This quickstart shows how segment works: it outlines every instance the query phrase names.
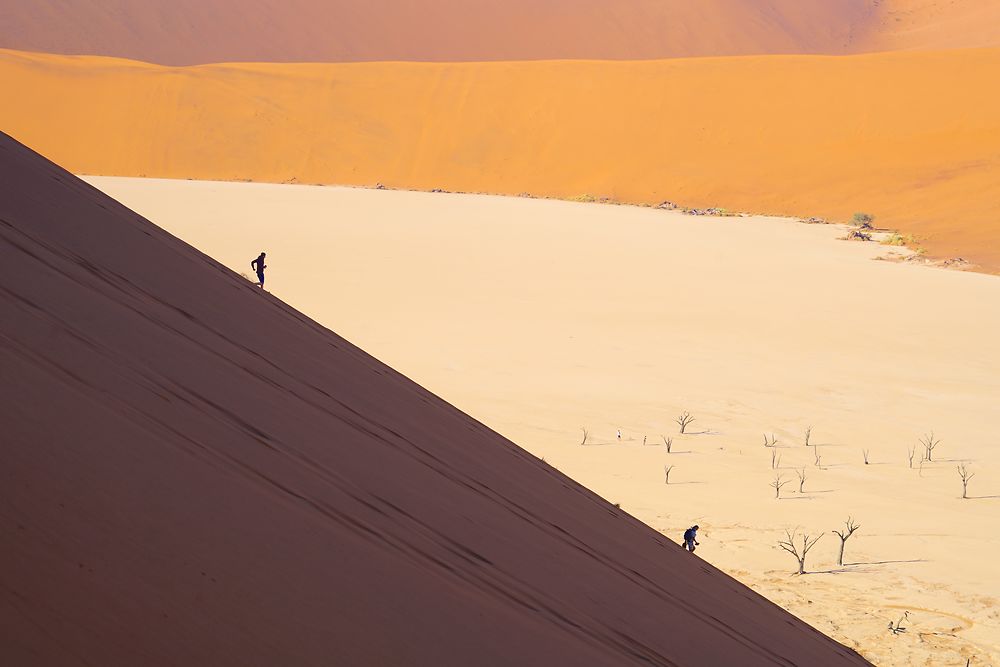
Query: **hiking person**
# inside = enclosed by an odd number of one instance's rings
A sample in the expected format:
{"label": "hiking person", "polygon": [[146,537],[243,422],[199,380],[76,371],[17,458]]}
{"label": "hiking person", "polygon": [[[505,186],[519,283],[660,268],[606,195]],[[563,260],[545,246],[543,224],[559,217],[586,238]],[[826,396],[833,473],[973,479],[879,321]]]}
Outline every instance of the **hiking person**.
{"label": "hiking person", "polygon": [[621,431],[622,430],[618,429],[616,434],[617,440],[621,441],[622,437]]}
{"label": "hiking person", "polygon": [[696,533],[700,526],[695,525],[685,531],[683,537],[683,542],[682,547],[686,550],[692,553],[695,551],[695,548],[699,543],[696,538]]}
{"label": "hiking person", "polygon": [[262,251],[258,257],[251,262],[251,268],[255,270],[259,281],[256,284],[263,288],[264,284],[264,269],[267,268],[265,262],[266,253]]}

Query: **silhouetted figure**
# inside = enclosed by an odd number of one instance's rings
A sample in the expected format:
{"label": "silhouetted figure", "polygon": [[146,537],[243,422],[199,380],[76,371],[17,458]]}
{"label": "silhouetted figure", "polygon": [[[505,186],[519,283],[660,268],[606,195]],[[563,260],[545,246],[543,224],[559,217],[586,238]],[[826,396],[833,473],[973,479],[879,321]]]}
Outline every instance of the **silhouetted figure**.
{"label": "silhouetted figure", "polygon": [[266,252],[262,252],[256,259],[251,262],[251,268],[255,270],[259,281],[256,284],[263,288],[265,278],[264,273],[264,269],[267,268],[265,262]]}
{"label": "silhouetted figure", "polygon": [[695,525],[685,531],[683,537],[683,548],[688,551],[693,553],[695,551],[695,547],[699,544],[696,539],[696,535],[699,525]]}

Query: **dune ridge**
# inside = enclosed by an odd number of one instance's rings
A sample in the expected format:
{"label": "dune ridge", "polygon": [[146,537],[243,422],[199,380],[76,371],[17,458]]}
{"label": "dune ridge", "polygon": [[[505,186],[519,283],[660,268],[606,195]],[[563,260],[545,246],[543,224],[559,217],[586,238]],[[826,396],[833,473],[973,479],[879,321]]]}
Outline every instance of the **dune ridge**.
{"label": "dune ridge", "polygon": [[170,65],[185,65],[235,61],[320,62],[403,60],[438,61],[494,61],[552,59],[653,59],[679,57],[788,53],[836,54],[905,49],[1000,46],[1000,7],[989,0],[635,0],[378,0],[286,0],[108,0],[98,3],[75,0],[8,0],[0,12],[0,47],[39,52],[122,57]]}
{"label": "dune ridge", "polygon": [[367,185],[561,197],[595,196],[638,204],[670,200],[682,205],[846,220],[857,210],[876,214],[878,223],[913,235],[933,256],[966,258],[988,271],[1000,270],[1000,177],[1000,93],[982,81],[1000,79],[1000,48],[932,52],[904,52],[843,57],[780,56],[629,62],[563,61],[495,63],[240,64],[171,68],[115,59],[0,52],[0,79],[8,90],[21,91],[0,108],[0,124],[14,136],[78,173],[176,178]]}
{"label": "dune ridge", "polygon": [[10,138],[0,134],[0,358],[3,364],[2,517],[9,538],[0,554],[0,648],[5,664],[386,664],[491,665],[530,664],[867,664],[864,660],[641,524],[432,394]]}

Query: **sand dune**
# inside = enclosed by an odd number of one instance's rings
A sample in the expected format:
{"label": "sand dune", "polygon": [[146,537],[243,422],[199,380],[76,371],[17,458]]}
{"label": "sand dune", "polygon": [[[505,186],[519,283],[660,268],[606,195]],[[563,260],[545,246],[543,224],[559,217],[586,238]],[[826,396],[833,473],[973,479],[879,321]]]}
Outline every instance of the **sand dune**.
{"label": "sand dune", "polygon": [[1000,45],[1000,4],[992,0],[953,0],[946,2],[939,0],[888,0],[882,4],[881,10],[875,14],[866,34],[872,39],[868,44],[882,50],[994,47]]}
{"label": "sand dune", "polygon": [[992,0],[629,0],[370,0],[287,0],[108,0],[98,3],[75,0],[8,0],[0,14],[0,47],[41,52],[114,56],[172,65],[241,61],[304,62],[380,61],[389,60],[458,61],[557,59],[631,59],[783,53],[842,53],[910,48],[1000,46],[1000,10]]}
{"label": "sand dune", "polygon": [[[249,272],[249,260],[266,248],[271,269],[269,289],[577,480],[673,539],[693,520],[706,530],[698,553],[880,666],[1000,664],[1000,585],[995,527],[1000,524],[1000,412],[1000,309],[1000,277],[872,260],[891,248],[835,240],[843,229],[768,218],[703,219],[668,211],[510,198],[280,185],[95,178],[96,185],[237,271]],[[825,535],[811,554],[806,578],[791,576],[795,563],[775,545],[786,527]],[[932,428],[941,440],[931,463],[908,465],[907,452]],[[831,534],[851,514],[863,527],[848,543],[844,568],[836,565],[837,537]],[[763,431],[777,437],[783,499],[775,500],[770,451],[761,444]],[[975,474],[965,501],[955,466],[961,461]],[[686,409],[698,419],[683,437],[672,419]],[[894,637],[886,629],[910,610],[909,632]],[[803,445],[804,429],[811,424],[816,451]],[[660,436],[674,437],[672,454],[666,453]],[[581,446],[581,426],[590,430],[589,445]],[[676,466],[665,486],[664,465]],[[799,494],[798,471],[808,474]]]}
{"label": "sand dune", "polygon": [[842,52],[863,36],[873,10],[873,0],[685,0],[409,0],[294,0],[278,3],[271,0],[106,0],[100,3],[58,0],[16,0],[6,2],[0,27],[0,47],[45,52],[115,56],[173,65],[239,61],[308,62],[396,60],[444,61],[597,58],[626,59],[725,54]]}
{"label": "sand dune", "polygon": [[5,665],[323,664],[524,665],[866,664],[862,659],[604,501],[430,393],[79,180],[4,136],[0,138],[0,356],[3,368],[2,439],[5,541],[0,560],[0,657]]}
{"label": "sand dune", "polygon": [[559,62],[460,64],[228,65],[173,69],[120,60],[0,53],[0,79],[5,89],[21,91],[0,107],[0,124],[18,138],[77,173],[305,183],[384,184],[393,187],[569,197],[586,195],[649,203],[667,199],[689,206],[720,206],[737,210],[846,219],[858,209],[876,215],[880,223],[913,234],[935,256],[963,256],[991,270],[1000,269],[1000,92],[983,82],[1000,79],[1000,49],[832,57],[782,56],[637,62]]}

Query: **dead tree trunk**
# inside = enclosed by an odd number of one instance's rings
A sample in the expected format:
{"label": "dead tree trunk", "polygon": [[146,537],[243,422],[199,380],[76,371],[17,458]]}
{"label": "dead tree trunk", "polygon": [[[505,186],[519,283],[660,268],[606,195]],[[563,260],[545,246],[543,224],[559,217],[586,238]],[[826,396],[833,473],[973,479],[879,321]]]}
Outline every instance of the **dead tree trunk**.
{"label": "dead tree trunk", "polygon": [[962,483],[963,489],[962,498],[967,500],[967,485],[969,481],[974,475],[976,473],[969,473],[964,462],[957,467]]}
{"label": "dead tree trunk", "polygon": [[822,536],[822,532],[819,536],[812,538],[807,534],[802,535],[801,545],[796,544],[795,540],[797,536],[796,531],[786,531],[786,539],[778,542],[779,547],[792,555],[796,558],[798,565],[797,574],[801,575],[805,574],[805,562],[807,554],[819,540]]}
{"label": "dead tree trunk", "polygon": [[679,433],[684,434],[687,426],[694,421],[694,417],[690,415],[689,411],[685,411],[674,420],[679,426]]}
{"label": "dead tree trunk", "polygon": [[783,486],[789,482],[783,479],[783,477],[780,473],[777,474],[775,479],[770,485],[775,489],[776,495],[776,499],[780,499],[780,491]]}
{"label": "dead tree trunk", "polygon": [[840,545],[837,563],[839,566],[843,566],[843,558],[846,542],[856,530],[860,529],[860,525],[854,523],[853,519],[850,516],[845,523],[845,528],[842,530],[836,530],[832,531],[840,537]]}
{"label": "dead tree trunk", "polygon": [[925,451],[925,457],[928,462],[932,462],[932,451],[940,444],[940,440],[935,438],[933,430],[931,432],[919,440],[924,447]]}

